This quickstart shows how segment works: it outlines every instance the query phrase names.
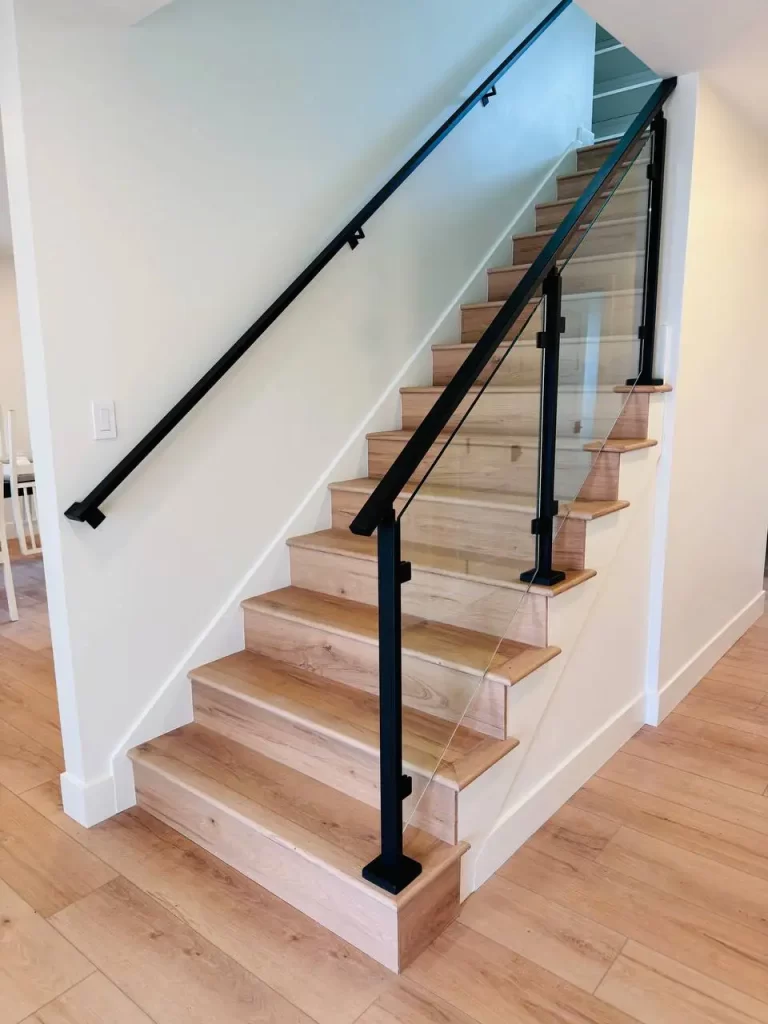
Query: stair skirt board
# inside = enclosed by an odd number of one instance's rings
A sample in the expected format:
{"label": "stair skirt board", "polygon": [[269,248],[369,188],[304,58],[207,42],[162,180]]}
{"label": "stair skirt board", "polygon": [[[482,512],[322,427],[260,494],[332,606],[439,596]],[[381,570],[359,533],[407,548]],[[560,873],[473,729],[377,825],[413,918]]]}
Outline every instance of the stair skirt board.
{"label": "stair skirt board", "polygon": [[[420,876],[395,897],[363,879],[362,870],[380,851],[377,564],[376,539],[353,536],[348,525],[424,418],[610,149],[600,143],[577,151],[577,172],[557,177],[557,200],[537,206],[537,232],[512,239],[511,263],[488,271],[488,301],[462,307],[460,333],[452,345],[434,345],[432,384],[402,388],[400,428],[368,435],[368,477],[330,484],[331,527],[289,540],[291,586],[244,600],[245,649],[191,671],[193,722],[130,751],[139,805],[156,817],[391,969],[401,971],[455,918],[459,910],[462,860],[470,849],[460,815],[470,805],[478,844],[466,860],[467,872],[483,879],[510,840],[482,798],[489,785],[513,780],[527,753],[536,722],[522,720],[522,707],[539,708],[563,652],[549,640],[558,633],[556,610],[585,600],[583,585],[596,575],[586,563],[590,545],[628,506],[622,498],[622,460],[655,443],[656,417],[650,415],[653,388],[626,393],[623,366],[638,357],[637,326],[645,227],[645,157],[624,176],[616,214],[593,228],[570,269],[572,286],[563,299],[568,331],[562,342],[558,469],[561,487],[579,498],[561,501],[554,560],[566,576],[556,587],[527,586],[519,576],[533,564],[538,460],[540,354],[535,346],[537,318],[533,317],[504,365],[411,505],[402,523],[403,555],[412,564],[412,580],[403,590],[403,763],[414,789],[404,806],[406,852],[422,864]],[[598,376],[590,422],[584,426],[580,388],[585,356]],[[400,510],[442,448],[437,444],[396,501]],[[603,337],[598,356],[589,353],[589,324],[598,306]],[[553,786],[550,811],[563,787]],[[515,721],[526,737],[520,747]]]}

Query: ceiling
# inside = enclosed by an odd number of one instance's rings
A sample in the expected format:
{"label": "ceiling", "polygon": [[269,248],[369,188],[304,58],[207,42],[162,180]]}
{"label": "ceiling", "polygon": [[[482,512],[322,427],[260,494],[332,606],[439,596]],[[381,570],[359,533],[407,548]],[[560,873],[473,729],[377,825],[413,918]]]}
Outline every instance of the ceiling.
{"label": "ceiling", "polygon": [[721,91],[728,95],[755,123],[768,128],[768,0],[580,0],[580,5],[607,29],[655,70],[664,76],[705,70]]}

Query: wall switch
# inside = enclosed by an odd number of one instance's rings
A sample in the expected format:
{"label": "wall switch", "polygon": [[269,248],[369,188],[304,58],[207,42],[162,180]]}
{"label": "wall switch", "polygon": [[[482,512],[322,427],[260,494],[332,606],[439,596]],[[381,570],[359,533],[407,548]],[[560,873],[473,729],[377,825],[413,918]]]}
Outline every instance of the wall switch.
{"label": "wall switch", "polygon": [[117,437],[117,427],[114,401],[99,401],[93,400],[91,404],[93,440],[113,439]]}

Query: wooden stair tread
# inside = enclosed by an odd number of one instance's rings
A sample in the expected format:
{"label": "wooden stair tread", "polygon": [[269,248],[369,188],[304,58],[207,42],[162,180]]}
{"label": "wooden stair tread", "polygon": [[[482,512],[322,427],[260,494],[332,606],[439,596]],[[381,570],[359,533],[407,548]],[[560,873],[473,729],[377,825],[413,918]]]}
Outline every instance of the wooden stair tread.
{"label": "wooden stair tread", "polygon": [[[379,759],[379,700],[373,694],[319,677],[314,674],[250,651],[242,651],[194,670],[189,674],[193,680],[233,695],[278,714],[311,731],[331,737],[372,754]],[[516,739],[499,740],[406,706],[403,710],[403,755],[405,768],[429,776],[434,772],[438,782],[456,790],[463,789],[519,744]]]}
{"label": "wooden stair tread", "polygon": [[[401,490],[401,495],[407,496],[418,490],[420,499],[456,502],[473,506],[506,508],[511,511],[536,514],[536,498],[530,495],[517,495],[500,492],[453,488],[439,485],[407,483]],[[626,509],[630,503],[618,500],[594,501],[577,500],[570,502],[560,502],[560,518],[568,517],[588,521]],[[379,485],[380,480],[373,478],[361,478],[331,484],[329,489],[370,493]]]}
{"label": "wooden stair tread", "polygon": [[[523,592],[554,597],[596,576],[594,570],[568,570],[564,581],[552,587],[534,586],[520,581],[520,574],[531,567],[529,561],[500,557],[489,559],[477,554],[454,549],[441,549],[434,546],[412,543],[404,540],[402,544],[402,555],[417,570],[421,569],[445,575],[461,576],[476,582],[487,583]],[[375,537],[359,537],[346,530],[329,529],[307,535],[291,538],[288,545],[373,561],[377,559],[377,542]]]}
{"label": "wooden stair tread", "polygon": [[[499,394],[522,394],[539,393],[541,389],[539,384],[523,385],[484,385],[480,384],[471,386],[466,394],[482,393]],[[599,385],[588,388],[589,394],[600,393],[624,393],[649,391],[660,391],[665,389],[659,387],[649,388],[616,386],[612,385]],[[400,388],[400,394],[440,393],[445,390],[446,385],[419,385]],[[559,393],[584,394],[587,390],[584,384],[559,384]]]}
{"label": "wooden stair tread", "polygon": [[[632,194],[647,193],[647,187],[643,186],[632,186],[625,188],[620,188],[613,190],[608,189],[600,194],[599,198],[604,198],[621,195],[622,196]],[[551,209],[557,207],[573,206],[578,200],[578,198],[573,198],[569,199],[559,199],[547,202],[537,203],[535,209]],[[565,177],[573,177],[571,176],[562,176]]]}
{"label": "wooden stair tread", "polygon": [[[604,254],[572,257],[567,263],[568,266],[582,264],[605,262],[611,263],[618,259],[635,258],[644,258],[644,252],[637,250],[627,250],[629,251]],[[533,264],[529,262],[492,267],[488,271],[489,275],[514,272],[520,272],[529,270]],[[550,228],[533,234],[550,234],[554,232]],[[564,297],[568,294],[586,294],[582,292],[572,293],[564,292]],[[557,264],[561,266],[567,262],[561,259]],[[567,277],[563,280],[564,289],[567,284]],[[530,236],[515,236],[518,237],[534,237]]]}
{"label": "wooden stair tread", "polygon": [[[635,344],[638,340],[636,336],[630,335],[602,335],[598,337],[561,336],[561,346],[574,345],[600,345],[608,343],[618,343],[623,342]],[[474,342],[457,342],[437,344],[432,345],[432,352],[457,351],[465,351],[478,343]],[[507,349],[513,346],[517,348],[525,347],[536,348],[536,339],[519,338],[516,342],[503,341],[498,345],[498,350]],[[504,305],[500,302],[490,302],[485,305]]]}
{"label": "wooden stair tread", "polygon": [[[618,296],[631,295],[638,296],[642,294],[642,289],[629,289],[603,290],[592,292],[584,292],[564,294],[563,299],[564,304],[570,301],[583,301],[598,297],[610,296],[614,298]],[[493,300],[476,303],[462,304],[461,310],[486,309],[501,309],[505,304],[505,300]],[[539,305],[541,301],[540,297],[529,300],[528,305],[534,304]]]}
{"label": "wooden stair tread", "polygon": [[658,444],[657,440],[649,438],[638,438],[636,439],[608,439],[604,441],[597,440],[587,443],[584,447],[586,451],[597,453],[601,452],[622,454],[628,452],[654,447]]}
{"label": "wooden stair tread", "polygon": [[[559,648],[539,648],[509,640],[503,640],[459,627],[433,622],[411,615],[402,615],[402,640],[403,652],[437,664],[507,685],[513,685],[559,654]],[[378,611],[376,607],[295,587],[288,587],[244,601],[242,608],[272,615],[373,644],[378,644]]]}
{"label": "wooden stair tread", "polygon": [[211,804],[232,813],[275,842],[316,863],[383,902],[400,906],[414,897],[446,865],[461,857],[468,847],[466,843],[451,846],[420,830],[408,829],[405,836],[406,853],[422,862],[422,875],[396,898],[361,879],[362,867],[380,853],[379,816],[378,810],[204,727],[192,724],[131,750],[130,758],[202,797]]}
{"label": "wooden stair tread", "polygon": [[[473,432],[463,427],[455,436],[450,431],[439,435],[434,444],[445,444],[453,439],[452,443],[496,447],[519,447],[539,450],[539,440],[537,436],[529,435],[482,432],[482,431]],[[557,448],[571,451],[590,450],[589,446],[602,443],[597,440],[585,441],[579,437],[567,437],[558,438]],[[366,435],[366,439],[381,439],[406,442],[413,436],[415,430],[400,429],[396,430],[374,432]]]}
{"label": "wooden stair tread", "polygon": [[[585,188],[589,181],[593,179],[598,169],[588,169],[580,171],[575,171],[570,174],[558,175],[557,181],[571,181],[575,179],[583,179],[585,183]],[[641,155],[633,161],[624,161],[620,166],[623,168],[649,165],[649,159]]]}
{"label": "wooden stair tread", "polygon": [[[576,230],[589,233],[611,227],[626,225],[645,223],[647,218],[640,216],[635,217],[607,218],[581,223],[577,226]],[[513,236],[514,241],[535,238],[542,238],[546,236],[552,237],[557,229],[554,228],[520,234]],[[624,255],[611,253],[610,256]]]}

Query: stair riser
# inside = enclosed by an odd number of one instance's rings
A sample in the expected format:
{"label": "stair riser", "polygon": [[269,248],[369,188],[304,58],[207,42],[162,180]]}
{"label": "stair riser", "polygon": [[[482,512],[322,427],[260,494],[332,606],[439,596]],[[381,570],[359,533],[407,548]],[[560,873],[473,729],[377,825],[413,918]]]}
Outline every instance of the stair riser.
{"label": "stair riser", "polygon": [[141,763],[134,765],[138,804],[143,808],[286,902],[394,971],[402,970],[459,912],[459,861],[450,865],[402,907],[383,901],[373,887],[351,884],[349,880],[263,833],[232,811]]}
{"label": "stair riser", "polygon": [[[581,390],[560,392],[558,406],[558,427],[560,436],[567,437],[580,436],[590,440],[608,437],[645,437],[646,433],[626,434],[627,425],[622,422],[626,396],[607,392],[584,394]],[[538,436],[540,423],[540,396],[538,391],[508,392],[488,390],[476,401],[465,421],[465,430],[472,431],[531,436]],[[421,423],[440,393],[432,391],[409,391],[402,394],[402,429],[413,430]],[[461,404],[449,424],[450,428],[457,425],[477,396],[471,393]],[[629,403],[630,409],[643,404],[633,400],[648,396],[632,396],[633,401]]]}
{"label": "stair riser", "polygon": [[[636,292],[610,292],[606,294],[565,296],[563,302],[563,314],[566,319],[566,338],[577,338],[594,336],[597,331],[602,337],[636,337],[640,314],[640,294]],[[473,306],[462,308],[462,342],[477,342],[499,313],[498,307]],[[530,308],[526,315],[530,318],[524,327],[525,317],[521,318],[509,331],[507,337],[511,341],[516,340],[519,332],[522,340],[535,341],[537,332],[542,329],[541,309],[536,309],[532,316]]]}
{"label": "stair riser", "polygon": [[[580,230],[576,232],[562,252],[563,257],[577,249],[580,257],[603,255],[641,250],[645,243],[646,225],[644,219],[630,222],[613,225],[601,222],[587,232]],[[531,263],[542,251],[551,239],[551,234],[521,236],[514,240],[513,259],[514,264]]]}
{"label": "stair riser", "polygon": [[[442,548],[469,551],[484,557],[522,559],[533,563],[535,556],[535,540],[531,532],[532,513],[496,507],[470,506],[445,500],[423,499],[416,497],[401,522],[402,540],[423,543],[428,542]],[[561,569],[583,569],[586,534],[584,521],[567,518],[560,521],[554,548],[554,564]],[[334,489],[332,493],[332,521],[334,528],[343,529],[348,527],[364,503],[366,495]],[[395,502],[396,513],[401,511],[405,501]]]}
{"label": "stair riser", "polygon": [[[537,490],[539,453],[537,447],[487,445],[462,442],[460,431],[435,466],[429,477],[430,484],[456,488],[536,496]],[[589,452],[561,448],[557,453],[556,485],[559,496],[573,498],[578,494],[591,469],[593,457]],[[381,478],[405,446],[405,441],[371,438],[369,442],[368,476]],[[434,460],[425,460],[410,480],[414,483],[420,482]]]}
{"label": "stair riser", "polygon": [[[624,187],[614,194],[609,200],[610,214],[607,209],[601,216],[608,215],[615,218],[640,216],[644,214],[647,208],[647,191],[625,191],[629,186]],[[551,230],[558,227],[571,210],[576,197],[567,205],[552,206],[546,205],[537,207],[536,216],[536,230]],[[608,197],[605,193],[597,203],[599,209]]]}
{"label": "stair riser", "polygon": [[[403,613],[540,647],[547,646],[547,598],[540,594],[529,594],[462,577],[430,572],[414,564],[410,582],[402,588]],[[377,582],[378,578],[376,561],[372,560],[291,546],[291,582],[296,586],[374,606],[378,604]],[[466,572],[481,572],[482,567],[469,561]]]}
{"label": "stair riser", "polygon": [[[313,625],[284,619],[253,609],[245,608],[246,648],[280,661],[284,661],[319,675],[375,694],[379,692],[378,645],[349,636],[328,632]],[[497,738],[505,738],[506,687],[502,684],[480,678],[455,668],[438,665],[403,651],[403,699],[405,704],[455,723],[462,721],[467,726]],[[493,650],[489,650],[488,661],[492,658]]]}
{"label": "stair riser", "polygon": [[[580,197],[592,179],[591,175],[578,175],[558,177],[558,186],[557,199],[576,199]],[[621,182],[621,188],[639,187],[647,184],[647,171],[648,161],[637,161],[628,171]]]}
{"label": "stair riser", "polygon": [[[560,364],[560,382],[565,385],[580,385],[587,379],[592,379],[592,367],[598,362],[598,385],[615,385],[628,379],[638,366],[639,342],[629,339],[611,341],[603,338],[593,341],[565,342],[561,345]],[[541,352],[532,344],[520,341],[510,351],[507,347],[498,351],[478,379],[483,383],[488,380],[496,367],[501,363],[493,378],[494,385],[525,386],[539,385],[541,377]],[[433,349],[433,385],[444,386],[452,379],[471,350],[471,344],[453,347]]]}
{"label": "stair riser", "polygon": [[[372,752],[314,730],[234,694],[227,693],[198,682],[193,682],[194,717],[196,722],[266,756],[373,807],[379,807],[379,759]],[[407,770],[413,780],[413,793],[404,804],[404,818],[417,827],[452,845],[456,843],[457,791],[441,783],[438,776],[430,786],[430,775],[408,766]],[[411,813],[418,807],[412,821]]]}
{"label": "stair riser", "polygon": [[[614,256],[587,262],[572,262],[563,271],[563,287],[566,294],[607,291],[608,292],[621,289],[641,289],[643,282],[643,261],[638,255],[630,256]],[[508,269],[488,272],[488,301],[502,301],[508,298],[523,278],[527,268],[523,267],[518,269]]]}

